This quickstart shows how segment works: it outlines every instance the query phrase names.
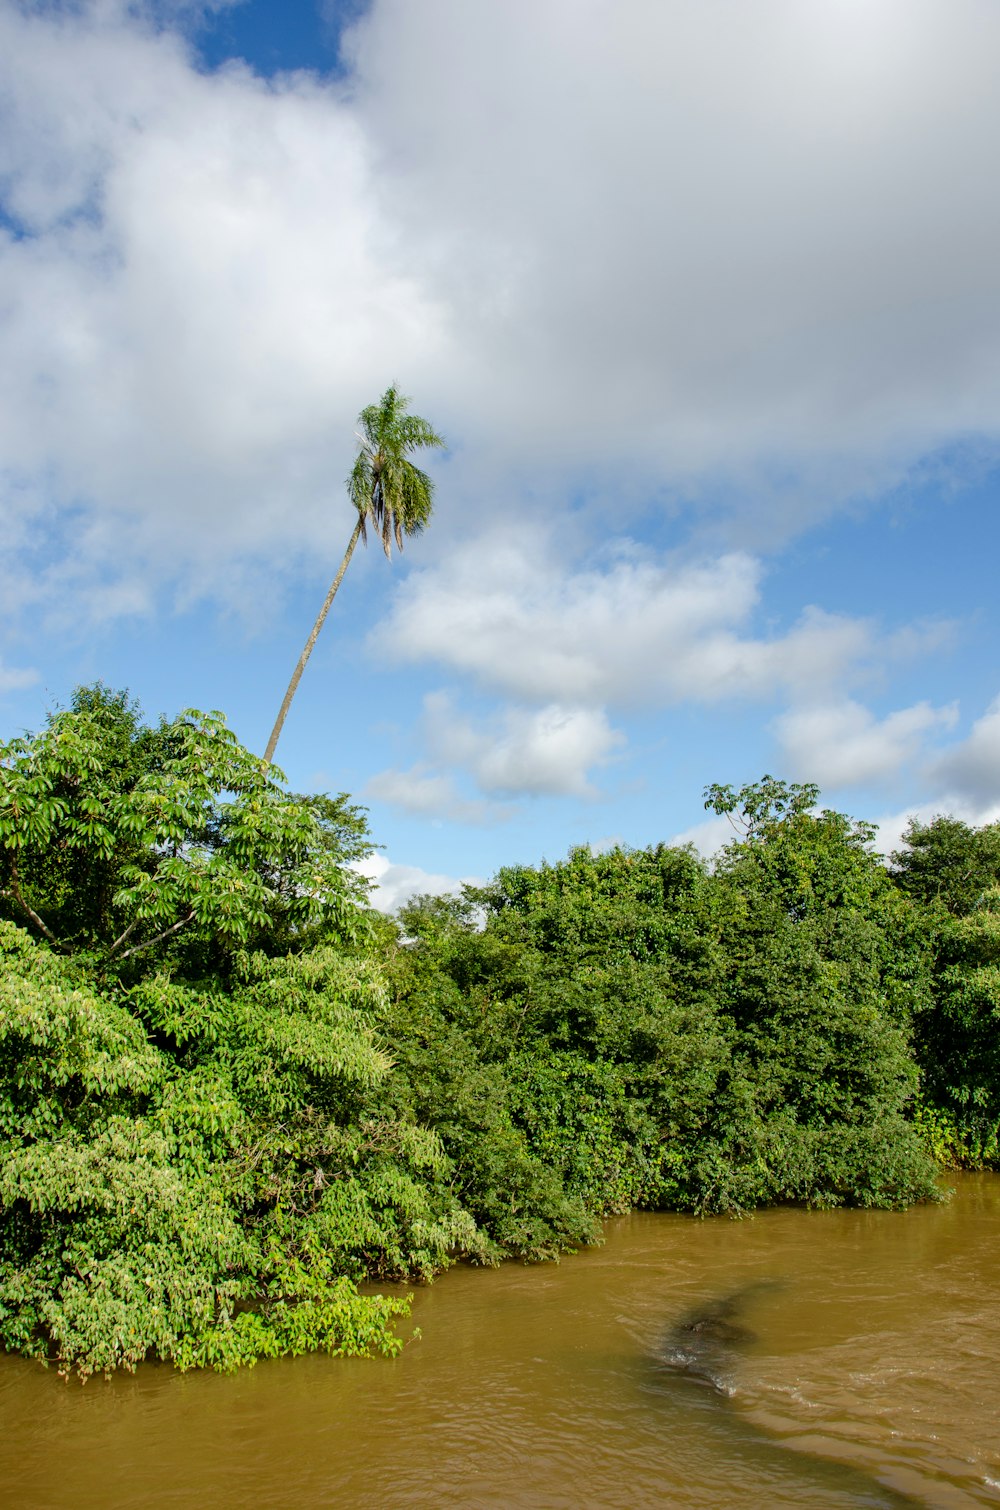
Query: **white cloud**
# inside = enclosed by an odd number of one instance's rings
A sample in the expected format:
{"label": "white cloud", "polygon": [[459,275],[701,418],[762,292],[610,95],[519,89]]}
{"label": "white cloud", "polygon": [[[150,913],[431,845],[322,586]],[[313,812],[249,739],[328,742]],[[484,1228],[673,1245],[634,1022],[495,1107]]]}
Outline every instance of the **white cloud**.
{"label": "white cloud", "polygon": [[624,841],[619,833],[600,837],[590,841],[588,846],[592,854],[596,857],[615,851],[624,847]]}
{"label": "white cloud", "polygon": [[[603,712],[551,704],[539,709],[507,707],[478,722],[459,713],[445,692],[425,696],[421,731],[428,759],[406,770],[392,769],[378,773],[368,783],[364,794],[415,814],[483,825],[505,820],[515,812],[511,798],[543,796],[593,798],[599,794],[589,778],[594,767],[604,767],[625,742],[625,736],[610,726]],[[481,797],[469,799],[462,794],[457,776],[472,780]]]}
{"label": "white cloud", "polygon": [[913,819],[926,825],[941,814],[957,818],[973,827],[977,827],[1000,821],[1000,801],[979,805],[948,796],[936,801],[917,803],[902,810],[882,815],[875,820],[876,835],[873,846],[880,854],[889,855],[901,848],[904,835]]}
{"label": "white cloud", "polygon": [[676,835],[669,841],[672,846],[682,846],[690,843],[697,852],[707,859],[712,859],[725,845],[743,836],[725,815],[715,815],[693,825]]}
{"label": "white cloud", "polygon": [[[1000,11],[988,0],[870,0],[870,4],[665,0],[587,0],[569,16],[565,0],[511,0],[503,6],[442,0],[377,0],[352,34],[356,74],[344,83],[298,73],[267,84],[242,67],[200,73],[182,43],[122,0],[36,8],[0,0],[0,181],[17,232],[0,228],[0,477],[0,527],[10,554],[29,507],[53,541],[54,563],[30,566],[34,601],[135,613],[164,578],[239,598],[239,562],[264,561],[271,577],[349,524],[341,494],[355,412],[395,376],[519,511],[530,479],[562,498],[585,476],[613,512],[637,498],[704,500],[726,478],[743,517],[764,509],[758,540],[807,524],[855,492],[878,489],[935,446],[980,433],[995,442],[1000,401],[1000,216],[988,185],[1000,116],[993,64],[1000,42]],[[696,683],[781,676],[762,648],[742,668],[724,634],[689,671]],[[542,656],[539,700],[591,699],[586,688],[558,685],[558,665]],[[831,648],[836,625],[805,623],[799,640]],[[736,597],[749,586],[731,566]]]}
{"label": "white cloud", "polygon": [[7,666],[0,657],[0,695],[32,686],[38,681],[38,672],[33,668],[20,668]]}
{"label": "white cloud", "polygon": [[773,725],[788,770],[794,778],[814,781],[824,789],[883,782],[899,777],[903,768],[921,754],[927,738],[937,731],[953,727],[957,719],[957,707],[935,708],[925,701],[877,719],[870,710],[850,699],[836,703],[796,708],[779,716]]}
{"label": "white cloud", "polygon": [[438,314],[407,273],[392,232],[374,208],[368,145],[340,92],[302,75],[269,86],[236,66],[213,76],[197,72],[176,37],[146,29],[114,3],[62,12],[27,12],[0,5],[0,77],[4,98],[2,173],[5,207],[21,233],[0,232],[2,359],[0,363],[0,460],[11,521],[23,520],[32,478],[45,486],[34,507],[58,501],[71,534],[57,543],[80,576],[136,565],[154,582],[184,570],[187,589],[231,590],[233,560],[264,555],[278,568],[311,544],[350,532],[340,481],[349,468],[354,414],[395,375],[403,381],[438,349]]}
{"label": "white cloud", "polygon": [[482,793],[499,798],[534,795],[592,797],[597,794],[587,775],[595,765],[604,765],[625,742],[624,735],[610,727],[603,712],[551,703],[539,709],[508,708],[478,726],[455,712],[448,694],[436,693],[425,698],[425,726],[428,745],[434,759],[470,771]]}
{"label": "white cloud", "polygon": [[381,199],[405,225],[414,266],[447,304],[463,339],[466,404],[504,434],[511,450],[544,458],[645,464],[665,478],[786,467],[829,484],[820,494],[797,489],[799,510],[814,517],[837,491],[876,483],[887,468],[953,434],[997,430],[1000,216],[984,189],[1000,118],[993,63],[1000,40],[1000,15],[988,0],[870,0],[869,4],[666,0],[589,0],[569,10],[564,0],[511,0],[502,7],[448,0],[378,0],[354,33],[358,115],[382,157]]}
{"label": "white cloud", "polygon": [[381,801],[414,815],[476,825],[486,825],[501,821],[510,815],[511,810],[508,806],[463,796],[451,774],[434,769],[425,764],[417,764],[406,770],[392,769],[377,773],[366,784],[364,791],[366,797]]}
{"label": "white cloud", "polygon": [[[988,812],[993,813],[1000,808],[1000,695],[982,717],[975,722],[967,738],[946,752],[930,766],[929,775],[939,789],[948,794],[962,807],[979,813]],[[986,818],[978,818],[980,822],[993,821]]]}
{"label": "white cloud", "polygon": [[373,906],[385,913],[392,913],[414,896],[426,894],[437,896],[460,893],[464,884],[481,885],[482,879],[471,875],[458,878],[441,873],[429,872],[419,867],[391,861],[385,855],[373,854],[352,867],[372,883],[369,896]]}
{"label": "white cloud", "polygon": [[806,608],[792,628],[768,638],[753,635],[749,624],[759,600],[760,563],[745,555],[733,554],[700,563],[621,559],[602,570],[576,568],[550,548],[541,534],[522,531],[515,537],[497,534],[481,543],[458,547],[435,567],[412,572],[398,590],[387,619],[373,631],[370,644],[377,657],[412,663],[428,660],[471,675],[485,686],[522,700],[582,707],[656,705],[688,699],[709,704],[732,698],[766,699],[782,693],[814,693],[852,678],[877,651],[887,651],[868,621]]}
{"label": "white cloud", "polygon": [[[895,774],[898,766],[922,753],[917,773],[921,796],[907,807],[882,814],[875,819],[877,848],[885,855],[899,848],[911,818],[926,824],[939,815],[951,815],[971,825],[980,826],[1000,820],[1000,700],[998,696],[965,737],[933,757],[919,750],[922,739],[938,730],[952,728],[957,720],[957,706],[934,710],[924,703],[898,712],[879,722],[855,704],[838,710],[818,710],[813,724],[806,716],[798,727],[794,721],[798,715],[779,721],[799,729],[804,742],[815,743],[812,771],[820,770],[827,740],[832,746],[830,772],[837,773],[842,762],[845,769],[839,779],[845,785]],[[830,775],[815,774],[815,779],[836,784]],[[809,751],[803,750],[803,761],[809,761]]]}
{"label": "white cloud", "polygon": [[[885,812],[872,819],[876,830],[875,849],[886,855],[899,848],[912,818],[926,824],[944,813],[976,827],[1000,821],[1000,696],[995,699],[983,716],[974,722],[968,735],[932,758],[924,746],[930,738],[954,727],[958,717],[957,704],[937,709],[924,702],[879,718],[855,702],[792,711],[775,721],[794,777],[814,780],[822,787],[852,786],[897,780],[907,765],[914,766],[920,797],[901,809]],[[726,817],[710,818],[673,837],[672,844],[691,842],[703,855],[711,856],[735,835]]]}

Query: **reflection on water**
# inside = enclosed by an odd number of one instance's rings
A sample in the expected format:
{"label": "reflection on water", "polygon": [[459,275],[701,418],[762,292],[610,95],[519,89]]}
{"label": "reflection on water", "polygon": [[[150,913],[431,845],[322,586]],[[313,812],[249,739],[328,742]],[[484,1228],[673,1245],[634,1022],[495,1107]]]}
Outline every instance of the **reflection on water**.
{"label": "reflection on water", "polygon": [[424,1335],[394,1361],[307,1359],[265,1364],[234,1378],[186,1375],[151,1366],[134,1377],[69,1385],[19,1359],[0,1359],[0,1478],[7,1502],[27,1510],[261,1506],[496,1507],[713,1507],[941,1507],[1000,1505],[1000,1438],[995,1397],[1000,1366],[1000,1176],[963,1177],[951,1205],[902,1213],[768,1212],[743,1222],[638,1214],[609,1223],[606,1245],[548,1267],[454,1271],[417,1295],[414,1316]]}

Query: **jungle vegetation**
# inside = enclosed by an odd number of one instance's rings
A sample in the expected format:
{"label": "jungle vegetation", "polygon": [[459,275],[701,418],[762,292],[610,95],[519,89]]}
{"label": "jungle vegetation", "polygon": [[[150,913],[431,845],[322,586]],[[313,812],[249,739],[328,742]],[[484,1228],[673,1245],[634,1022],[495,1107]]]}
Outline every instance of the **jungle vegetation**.
{"label": "jungle vegetation", "polygon": [[226,1369],[278,1354],[395,1352],[404,1299],[372,1293],[372,1281],[426,1279],[456,1260],[544,1259],[598,1238],[601,1217],[639,1206],[703,1214],[744,1212],[769,1202],[890,1207],[939,1197],[942,1165],[996,1163],[1000,1122],[1000,825],[976,830],[948,816],[912,826],[901,851],[883,863],[865,824],[819,806],[816,788],[774,781],[706,789],[706,805],[733,817],[735,839],[711,867],[686,848],[574,850],[560,863],[506,868],[460,898],[416,897],[394,921],[373,912],[352,863],[371,848],[364,813],[343,795],[292,795],[279,771],[242,747],[219,714],[185,713],[150,727],[127,695],[98,685],[82,689],[37,734],[0,745],[0,1344],[83,1376],[153,1360]]}

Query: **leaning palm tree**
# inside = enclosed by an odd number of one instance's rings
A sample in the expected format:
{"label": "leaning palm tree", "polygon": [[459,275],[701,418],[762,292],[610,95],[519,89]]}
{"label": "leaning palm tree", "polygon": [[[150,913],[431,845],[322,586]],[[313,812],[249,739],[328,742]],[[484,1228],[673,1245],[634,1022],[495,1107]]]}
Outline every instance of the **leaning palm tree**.
{"label": "leaning palm tree", "polygon": [[433,480],[408,459],[410,453],[423,448],[444,446],[445,442],[424,419],[407,413],[409,400],[392,384],[377,403],[366,407],[359,416],[358,455],[346,485],[351,501],[357,512],[357,521],[342,561],[298,661],[284,697],[264,755],[265,764],[270,763],[298,684],[360,537],[366,544],[369,523],[381,540],[387,558],[391,557],[392,541],[402,551],[404,537],[417,534],[426,526],[432,512]]}

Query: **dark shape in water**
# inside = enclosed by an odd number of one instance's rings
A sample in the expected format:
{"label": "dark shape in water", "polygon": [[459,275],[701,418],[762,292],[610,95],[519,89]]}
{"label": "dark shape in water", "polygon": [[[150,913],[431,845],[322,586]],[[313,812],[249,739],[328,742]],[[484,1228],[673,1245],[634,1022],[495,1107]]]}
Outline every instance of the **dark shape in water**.
{"label": "dark shape in water", "polygon": [[[781,1280],[762,1280],[706,1301],[673,1324],[667,1333],[659,1365],[712,1389],[724,1401],[732,1398],[730,1383],[740,1348],[757,1341],[757,1334],[740,1319],[749,1299],[762,1291],[781,1287]],[[919,1506],[922,1502],[884,1484],[868,1472],[810,1453],[798,1454],[794,1471],[800,1474],[804,1463],[810,1463],[810,1469],[826,1487],[835,1481],[849,1493],[859,1510],[902,1510]],[[772,1440],[756,1428],[749,1428],[752,1437],[761,1443]]]}
{"label": "dark shape in water", "polygon": [[780,1281],[757,1281],[726,1295],[707,1301],[672,1326],[667,1336],[661,1360],[669,1366],[681,1370],[726,1394],[725,1377],[734,1365],[734,1351],[756,1340],[756,1334],[739,1319],[749,1298],[762,1290],[773,1288]]}

